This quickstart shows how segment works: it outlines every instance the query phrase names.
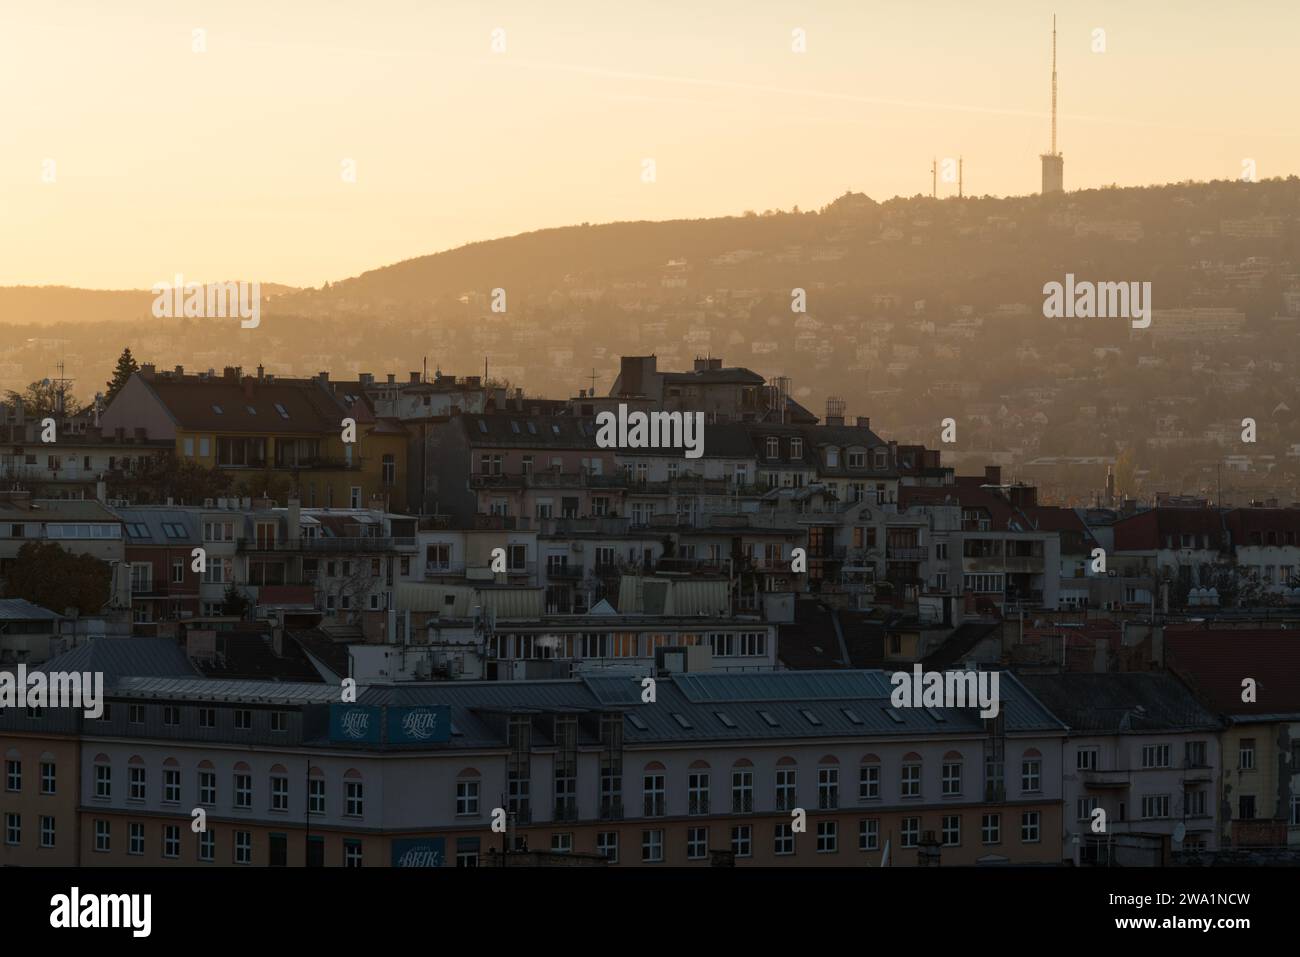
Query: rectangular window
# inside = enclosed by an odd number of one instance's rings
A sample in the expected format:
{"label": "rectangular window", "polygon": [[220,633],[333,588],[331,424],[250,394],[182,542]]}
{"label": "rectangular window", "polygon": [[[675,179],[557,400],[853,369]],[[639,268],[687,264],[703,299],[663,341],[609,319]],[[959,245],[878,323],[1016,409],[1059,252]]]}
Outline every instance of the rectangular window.
{"label": "rectangular window", "polygon": [[199,728],[211,729],[216,727],[216,712],[214,708],[208,707],[201,707],[198,709],[199,723]]}
{"label": "rectangular window", "polygon": [[708,855],[708,827],[690,827],[687,833],[687,860],[698,860],[705,859]]}
{"label": "rectangular window", "polygon": [[179,707],[169,705],[164,707],[164,725],[170,727],[180,726],[180,711]]}
{"label": "rectangular window", "polygon": [[1079,748],[1076,753],[1076,769],[1083,771],[1093,771],[1097,770],[1098,764],[1098,748]]}
{"label": "rectangular window", "polygon": [[665,776],[661,774],[644,775],[643,783],[644,801],[644,816],[649,817],[662,816],[666,815]]}
{"label": "rectangular window", "polygon": [[783,856],[794,854],[794,836],[792,824],[786,823],[780,823],[775,826],[774,839],[774,855]]}
{"label": "rectangular window", "polygon": [[818,772],[818,808],[824,810],[838,808],[838,768],[832,767],[819,767]]}
{"label": "rectangular window", "polygon": [[104,764],[95,764],[95,797],[98,799],[109,799],[111,796],[111,766]]}
{"label": "rectangular window", "polygon": [[731,847],[733,854],[737,857],[750,857],[752,853],[752,830],[750,825],[742,825],[731,828]]}
{"label": "rectangular window", "polygon": [[106,820],[101,820],[97,819],[94,823],[95,839],[95,850],[98,852],[107,852],[111,850],[111,823]]}
{"label": "rectangular window", "polygon": [[345,787],[346,792],[345,815],[353,817],[361,817],[363,813],[363,786],[361,782],[355,781],[347,781]]}
{"label": "rectangular window", "polygon": [[1000,814],[982,814],[981,831],[982,842],[987,845],[991,845],[1000,843]]}
{"label": "rectangular window", "polygon": [[474,816],[479,814],[479,792],[480,782],[476,780],[461,780],[456,783],[456,815],[461,816]]}
{"label": "rectangular window", "polygon": [[[354,840],[345,840],[343,843],[343,862],[345,867],[358,868],[363,866],[362,859],[362,845],[360,841]],[[458,852],[458,867],[459,865],[459,854]],[[475,862],[477,859],[477,854],[475,854]]]}
{"label": "rectangular window", "polygon": [[1022,761],[1022,792],[1038,792],[1041,788],[1041,761],[1037,759],[1027,759]]}
{"label": "rectangular window", "polygon": [[179,803],[181,798],[180,771],[174,768],[164,768],[164,780],[163,803]]}
{"label": "rectangular window", "polygon": [[286,812],[289,806],[289,783],[287,777],[277,775],[270,778],[271,790],[271,811]]}
{"label": "rectangular window", "polygon": [[1253,770],[1255,767],[1255,739],[1249,739],[1243,738],[1240,743],[1239,752],[1239,770]]}
{"label": "rectangular window", "polygon": [[21,845],[21,815],[14,813],[5,813],[5,819],[6,843],[10,845]]}
{"label": "rectangular window", "polygon": [[146,769],[142,766],[130,766],[129,771],[129,800],[136,801],[144,801],[146,794]]}
{"label": "rectangular window", "polygon": [[198,859],[202,862],[213,862],[215,859],[215,832],[210,828],[198,834]]}
{"label": "rectangular window", "polygon": [[900,845],[904,848],[913,848],[918,845],[920,834],[920,817],[906,817],[902,819],[900,830]]}
{"label": "rectangular window", "polygon": [[250,709],[236,709],[234,716],[234,725],[236,730],[251,730],[252,726],[252,714]]}
{"label": "rectangular window", "polygon": [[816,849],[818,853],[835,853],[838,849],[838,826],[836,821],[818,821],[817,828]]}
{"label": "rectangular window", "polygon": [[900,793],[902,798],[910,798],[921,797],[921,764],[909,763],[902,766],[901,789]]}
{"label": "rectangular window", "polygon": [[879,849],[879,819],[868,819],[859,821],[859,851],[873,851]]}
{"label": "rectangular window", "polygon": [[612,864],[616,864],[618,860],[618,832],[598,832],[596,842],[597,853],[604,857]]}
{"label": "rectangular window", "polygon": [[247,865],[252,864],[252,837],[251,832],[243,831],[234,831],[234,864]]}
{"label": "rectangular window", "polygon": [[749,813],[753,811],[753,772],[749,770],[732,770],[732,813]]}
{"label": "rectangular window", "polygon": [[1022,812],[1021,819],[1021,843],[1036,843],[1040,841],[1040,811]]}
{"label": "rectangular window", "polygon": [[129,822],[128,855],[141,856],[145,853],[145,843],[144,824],[141,822]]}
{"label": "rectangular window", "polygon": [[52,795],[56,793],[56,764],[48,762],[42,762],[41,767],[41,793],[47,795]]}
{"label": "rectangular window", "polygon": [[961,820],[960,815],[944,815],[942,821],[942,840],[943,846],[951,847],[960,846],[961,840]]}
{"label": "rectangular window", "polygon": [[41,816],[40,821],[40,846],[43,848],[52,848],[56,846],[55,818],[52,816]]}
{"label": "rectangular window", "polygon": [[797,806],[796,789],[796,770],[792,768],[777,768],[776,773],[776,811],[791,811]]}
{"label": "rectangular window", "polygon": [[648,863],[657,863],[663,861],[663,830],[643,830],[642,835],[642,861]]}
{"label": "rectangular window", "polygon": [[314,777],[309,780],[309,814],[325,814],[325,782],[323,778]]}
{"label": "rectangular window", "polygon": [[180,854],[180,830],[178,825],[165,825],[163,829],[164,834],[163,843],[163,858],[179,858]]}
{"label": "rectangular window", "polygon": [[869,764],[860,766],[859,779],[859,801],[875,800],[880,798],[880,765]]}
{"label": "rectangular window", "polygon": [[271,714],[271,731],[276,732],[287,732],[288,713],[283,711],[273,711]]}
{"label": "rectangular window", "polygon": [[688,815],[707,815],[709,811],[709,774],[705,772],[690,772],[688,776]]}
{"label": "rectangular window", "polygon": [[212,771],[200,771],[198,776],[199,784],[199,801],[201,805],[211,806],[216,804],[216,773]]}
{"label": "rectangular window", "polygon": [[1161,819],[1169,817],[1170,799],[1169,795],[1145,795],[1142,799],[1142,817],[1148,819]]}
{"label": "rectangular window", "polygon": [[1076,816],[1078,821],[1091,821],[1092,813],[1098,806],[1098,799],[1095,797],[1080,797],[1076,803]]}
{"label": "rectangular window", "polygon": [[1166,768],[1170,766],[1170,744],[1158,744],[1144,746],[1142,752],[1142,765],[1143,769],[1158,768]]}
{"label": "rectangular window", "polygon": [[22,788],[22,764],[20,760],[6,760],[6,790],[12,792],[21,792]]}
{"label": "rectangular window", "polygon": [[959,796],[962,791],[962,763],[947,762],[942,765],[942,795],[947,796]]}

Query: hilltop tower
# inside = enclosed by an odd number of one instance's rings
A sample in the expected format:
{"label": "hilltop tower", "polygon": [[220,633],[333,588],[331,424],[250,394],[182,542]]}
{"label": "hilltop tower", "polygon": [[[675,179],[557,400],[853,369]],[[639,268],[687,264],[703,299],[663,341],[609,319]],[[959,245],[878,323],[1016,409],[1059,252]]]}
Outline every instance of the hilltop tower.
{"label": "hilltop tower", "polygon": [[1063,192],[1063,155],[1057,151],[1057,80],[1056,57],[1056,19],[1054,14],[1053,19],[1052,44],[1051,98],[1051,148],[1049,153],[1041,154],[1042,172],[1042,194]]}

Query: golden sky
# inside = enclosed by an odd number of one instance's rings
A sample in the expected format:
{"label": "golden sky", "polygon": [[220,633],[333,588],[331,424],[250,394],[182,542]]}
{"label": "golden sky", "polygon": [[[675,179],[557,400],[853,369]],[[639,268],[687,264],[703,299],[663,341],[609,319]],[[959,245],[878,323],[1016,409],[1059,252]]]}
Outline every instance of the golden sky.
{"label": "golden sky", "polygon": [[[771,208],[817,208],[850,188],[878,199],[929,191],[931,158],[964,157],[966,193],[1004,195],[1037,192],[1040,154],[1048,149],[1051,16],[1059,15],[1060,133],[1067,189],[1240,177],[1243,159],[1254,159],[1260,178],[1300,172],[1294,49],[1300,18],[1296,0],[1248,2],[971,0],[778,2],[767,0],[504,0],[494,3],[429,0],[90,0],[4,0],[0,19],[0,283],[143,289],[179,274],[196,281],[243,278],[310,286],[473,241],[569,223],[717,216]],[[795,29],[806,31],[806,53],[791,50]],[[644,159],[655,160],[655,182],[642,182]],[[1105,30],[1105,52],[1093,52],[1095,29]],[[206,52],[194,52],[195,30],[205,31]],[[491,49],[497,28],[504,30],[505,52]],[[355,162],[355,183],[342,175],[347,160]]]}

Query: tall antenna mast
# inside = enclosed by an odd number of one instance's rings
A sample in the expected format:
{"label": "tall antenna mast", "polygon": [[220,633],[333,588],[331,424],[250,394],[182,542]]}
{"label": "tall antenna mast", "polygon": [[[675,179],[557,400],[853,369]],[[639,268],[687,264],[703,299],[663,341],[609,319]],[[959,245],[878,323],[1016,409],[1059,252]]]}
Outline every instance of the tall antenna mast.
{"label": "tall antenna mast", "polygon": [[1057,155],[1057,69],[1056,46],[1057,35],[1056,26],[1056,17],[1054,13],[1053,18],[1052,59],[1051,97],[1052,114],[1051,137],[1051,155]]}
{"label": "tall antenna mast", "polygon": [[937,198],[937,157],[932,160],[932,198]]}

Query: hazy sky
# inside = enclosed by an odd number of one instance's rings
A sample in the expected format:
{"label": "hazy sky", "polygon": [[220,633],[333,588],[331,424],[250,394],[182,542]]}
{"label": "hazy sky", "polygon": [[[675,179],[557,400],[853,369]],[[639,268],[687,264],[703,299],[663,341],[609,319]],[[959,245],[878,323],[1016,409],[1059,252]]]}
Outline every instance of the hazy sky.
{"label": "hazy sky", "polygon": [[[119,0],[3,0],[0,20],[0,284],[64,284],[103,288],[146,287],[180,273],[192,281],[247,277],[309,286],[480,239],[570,223],[714,216],[768,208],[817,208],[850,188],[878,199],[929,191],[931,158],[964,156],[967,194],[1025,194],[1039,189],[1039,154],[1048,148],[1051,15],[1058,13],[1061,149],[1067,189],[1239,177],[1244,158],[1254,158],[1260,178],[1300,172],[1294,51],[1300,2],[1276,2],[959,0],[778,2],[762,0],[512,0],[492,4],[430,0]],[[794,29],[806,30],[806,53],[791,51]],[[1105,29],[1106,52],[1092,53],[1094,28]],[[206,53],[193,52],[195,28],[206,30]],[[644,159],[655,160],[655,183],[641,181]],[[490,49],[495,28],[505,30],[505,53]],[[355,161],[355,183],[342,177],[344,160]],[[41,181],[51,159],[56,181]]]}

